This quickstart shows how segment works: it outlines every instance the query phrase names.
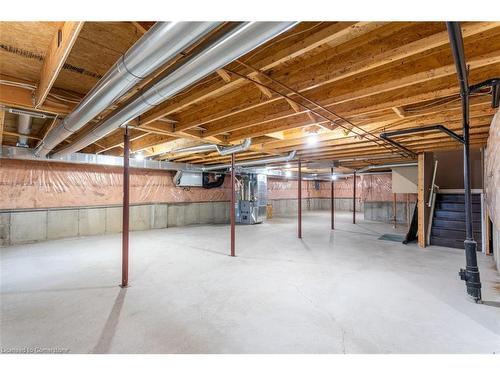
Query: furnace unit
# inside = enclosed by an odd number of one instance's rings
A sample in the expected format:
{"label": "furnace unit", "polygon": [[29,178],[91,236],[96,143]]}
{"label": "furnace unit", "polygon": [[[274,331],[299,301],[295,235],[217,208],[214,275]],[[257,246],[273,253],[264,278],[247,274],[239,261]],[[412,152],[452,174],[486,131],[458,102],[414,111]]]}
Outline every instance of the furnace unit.
{"label": "furnace unit", "polygon": [[267,201],[267,176],[263,174],[248,174],[244,175],[241,175],[238,181],[237,202],[235,207],[236,215],[236,222],[240,224],[257,224],[263,222],[266,217]]}

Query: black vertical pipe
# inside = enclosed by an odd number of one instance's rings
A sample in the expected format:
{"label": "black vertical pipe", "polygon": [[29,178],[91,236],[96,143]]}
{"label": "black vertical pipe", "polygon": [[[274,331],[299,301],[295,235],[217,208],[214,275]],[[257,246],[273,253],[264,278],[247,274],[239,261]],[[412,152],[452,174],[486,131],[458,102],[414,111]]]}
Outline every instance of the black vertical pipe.
{"label": "black vertical pipe", "polygon": [[353,176],[353,224],[356,224],[356,171],[354,171]]}
{"label": "black vertical pipe", "polygon": [[122,281],[120,286],[123,288],[128,286],[129,251],[129,187],[130,183],[129,174],[130,140],[128,126],[126,126],[124,136],[124,145],[123,168],[123,211],[122,220],[123,218],[122,227]]}
{"label": "black vertical pipe", "polygon": [[461,279],[466,282],[467,293],[477,301],[481,301],[481,287],[479,270],[477,264],[477,253],[476,255],[477,244],[473,237],[472,214],[472,200],[470,179],[469,134],[469,90],[462,34],[459,22],[446,22],[451,46],[455,62],[460,89],[460,93],[462,104],[463,136],[463,161],[464,183],[465,216],[466,222],[466,238],[464,242],[466,261],[466,270],[461,269],[459,273]]}
{"label": "black vertical pipe", "polygon": [[301,165],[301,161],[302,160],[298,159],[298,238],[301,239],[302,237],[302,190],[301,186],[302,178]]}
{"label": "black vertical pipe", "polygon": [[334,203],[335,205],[334,198],[334,191],[335,187],[334,182],[333,176],[334,178],[334,170],[335,169],[331,168],[331,228],[333,231],[334,227],[334,214],[335,210]]}

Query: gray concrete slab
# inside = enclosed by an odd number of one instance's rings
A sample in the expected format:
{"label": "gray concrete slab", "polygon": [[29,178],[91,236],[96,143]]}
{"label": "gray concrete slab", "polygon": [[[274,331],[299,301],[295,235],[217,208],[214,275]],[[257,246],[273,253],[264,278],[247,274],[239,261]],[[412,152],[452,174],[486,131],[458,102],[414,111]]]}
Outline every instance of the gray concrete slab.
{"label": "gray concrete slab", "polygon": [[168,226],[171,227],[184,226],[185,224],[185,204],[179,203],[175,203],[177,204],[169,204],[168,211]]}
{"label": "gray concrete slab", "polygon": [[166,228],[168,225],[168,206],[165,202],[164,204],[155,204],[153,208],[153,219],[152,226],[151,224],[152,229],[159,229]]}
{"label": "gray concrete slab", "polygon": [[18,244],[45,240],[47,237],[47,211],[32,211],[28,212],[11,212],[10,237],[11,242]]}
{"label": "gray concrete slab", "polygon": [[228,223],[229,221],[229,209],[230,203],[228,202],[213,202],[214,223],[219,224]]}
{"label": "gray concrete slab", "polygon": [[123,224],[123,211],[122,207],[105,207],[106,213],[105,233],[116,233],[121,232]]}
{"label": "gray concrete slab", "polygon": [[141,230],[146,230],[151,229],[151,223],[153,212],[153,205],[140,205],[136,206],[130,206],[130,230],[134,231]]}
{"label": "gray concrete slab", "polygon": [[105,233],[106,225],[106,208],[83,208],[79,210],[79,236],[85,236],[96,235]]}
{"label": "gray concrete slab", "polygon": [[457,278],[457,270],[464,265],[464,251],[440,247],[418,248],[416,244],[405,245],[395,242],[377,240],[382,233],[395,233],[389,224],[360,221],[357,225],[350,224],[351,213],[337,214],[335,231],[329,231],[329,212],[312,212],[304,214],[303,240],[296,239],[296,217],[278,218],[255,226],[236,226],[236,258],[229,257],[229,229],[227,225],[202,225],[131,233],[130,288],[117,288],[120,278],[121,238],[119,234],[51,241],[0,249],[2,348],[35,347],[67,348],[72,353],[490,353],[500,352],[500,279],[493,266],[493,259],[479,253],[478,258],[483,285],[484,304],[475,304],[466,298],[464,283]]}
{"label": "gray concrete slab", "polygon": [[200,203],[188,203],[184,205],[184,225],[186,225],[199,224],[200,220]]}
{"label": "gray concrete slab", "polygon": [[9,244],[10,244],[10,220],[11,214],[10,212],[6,212],[4,213],[0,213],[0,246],[5,246]]}
{"label": "gray concrete slab", "polygon": [[69,209],[67,210],[49,210],[47,214],[47,239],[55,239],[69,237],[74,237],[78,236],[78,231],[79,209]]}
{"label": "gray concrete slab", "polygon": [[202,203],[199,203],[199,223],[202,224],[209,224],[214,222],[214,204],[211,202],[206,202]]}

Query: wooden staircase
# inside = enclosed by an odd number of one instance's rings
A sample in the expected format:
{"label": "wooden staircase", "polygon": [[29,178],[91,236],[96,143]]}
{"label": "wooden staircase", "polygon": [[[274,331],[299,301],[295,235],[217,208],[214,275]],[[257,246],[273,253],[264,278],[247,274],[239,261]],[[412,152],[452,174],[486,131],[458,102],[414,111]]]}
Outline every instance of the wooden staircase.
{"label": "wooden staircase", "polygon": [[[430,245],[441,246],[464,249],[465,231],[465,217],[464,194],[449,194],[437,193],[430,239]],[[481,207],[480,194],[472,194],[472,214],[474,238],[478,245],[477,247],[479,251],[482,247],[481,226]]]}

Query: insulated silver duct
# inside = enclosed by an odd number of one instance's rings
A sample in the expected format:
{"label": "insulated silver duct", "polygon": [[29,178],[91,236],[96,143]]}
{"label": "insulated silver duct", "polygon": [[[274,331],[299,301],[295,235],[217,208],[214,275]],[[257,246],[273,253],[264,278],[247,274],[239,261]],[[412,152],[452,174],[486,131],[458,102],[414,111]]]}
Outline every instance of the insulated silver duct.
{"label": "insulated silver duct", "polygon": [[222,22],[158,22],[143,35],[110,69],[106,74],[83,99],[78,105],[58,126],[51,130],[35,150],[35,156],[44,157],[55,147],[73,133],[80,129],[101,112],[115,102],[135,85],[157,69],[169,61],[178,54],[218,26]]}
{"label": "insulated silver duct", "polygon": [[419,164],[415,162],[411,163],[396,163],[390,164],[374,165],[370,165],[362,168],[356,171],[356,173],[359,173],[364,172],[369,170],[387,168],[403,167],[412,166],[416,166]]}
{"label": "insulated silver duct", "polygon": [[220,155],[229,155],[238,152],[246,151],[250,146],[252,142],[250,138],[246,138],[241,144],[233,146],[226,147],[216,146],[217,150]]}
{"label": "insulated silver duct", "polygon": [[206,144],[178,149],[171,151],[171,153],[196,153],[213,151],[217,151],[221,155],[228,155],[232,153],[246,151],[250,146],[252,142],[250,138],[246,138],[241,144],[233,146],[225,147],[214,144]]}
{"label": "insulated silver duct", "polygon": [[20,134],[18,138],[18,141],[16,145],[18,147],[22,147],[27,148],[29,147],[28,142],[28,138],[22,135],[29,135],[31,131],[31,118],[29,115],[25,114],[19,114],[18,117],[18,133]]}
{"label": "insulated silver duct", "polygon": [[137,94],[129,105],[116,110],[107,118],[99,123],[94,129],[54,155],[54,159],[78,151],[91,144],[140,115],[215,71],[223,67],[295,25],[297,22],[245,22],[227,33],[184,63],[171,73],[151,87]]}
{"label": "insulated silver duct", "polygon": [[[295,158],[296,152],[295,150],[289,153],[288,155],[284,156],[271,157],[262,159],[237,162],[236,161],[235,166],[240,167],[247,167],[272,163],[282,162],[286,162],[290,161]],[[210,171],[223,169],[231,167],[231,164],[220,164],[216,165],[208,166],[203,167],[203,171]]]}

